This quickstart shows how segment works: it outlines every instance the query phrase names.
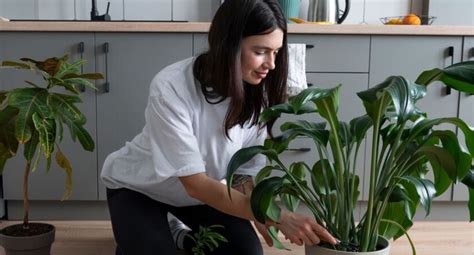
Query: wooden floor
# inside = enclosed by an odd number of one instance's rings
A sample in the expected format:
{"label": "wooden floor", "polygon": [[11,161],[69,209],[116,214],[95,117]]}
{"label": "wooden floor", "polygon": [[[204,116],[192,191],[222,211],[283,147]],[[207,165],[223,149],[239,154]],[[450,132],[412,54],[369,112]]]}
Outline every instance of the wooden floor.
{"label": "wooden floor", "polygon": [[[52,249],[52,255],[114,255],[114,242],[110,222],[106,221],[49,221],[57,227],[56,240]],[[474,223],[458,222],[417,222],[409,233],[416,246],[418,255],[474,255]],[[283,251],[268,247],[264,244],[265,255],[303,255],[305,250],[301,247],[287,243],[283,243],[292,251]],[[411,251],[406,238],[403,237],[392,244],[391,255],[410,255]],[[0,223],[0,228],[14,223],[7,221]],[[0,254],[4,255],[3,248],[0,247]]]}

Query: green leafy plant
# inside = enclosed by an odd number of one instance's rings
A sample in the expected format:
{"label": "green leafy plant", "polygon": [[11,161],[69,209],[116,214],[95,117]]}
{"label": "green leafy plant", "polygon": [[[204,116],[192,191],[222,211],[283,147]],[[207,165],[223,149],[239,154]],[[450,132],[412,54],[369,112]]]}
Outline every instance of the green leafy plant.
{"label": "green leafy plant", "polygon": [[[54,151],[56,162],[66,173],[65,192],[62,199],[67,199],[72,193],[72,166],[67,158],[60,149],[59,144],[63,138],[63,127],[68,126],[73,142],[78,139],[83,148],[88,151],[93,151],[95,146],[92,138],[85,128],[86,118],[76,106],[81,101],[77,87],[79,85],[95,89],[94,85],[89,80],[103,79],[102,75],[98,73],[80,74],[80,68],[86,60],[80,60],[68,64],[68,55],[59,58],[54,57],[41,61],[21,57],[21,62],[3,61],[0,67],[27,70],[42,76],[45,85],[41,86],[31,81],[25,81],[29,87],[17,88],[7,91],[0,91],[0,173],[3,173],[6,161],[16,155],[19,145],[23,144],[24,148],[23,156],[26,162],[23,181],[24,207],[23,229],[29,229],[29,199],[28,186],[29,176],[37,167],[42,154],[46,160],[46,171],[50,168]],[[51,90],[57,87],[62,87],[72,93],[68,94],[55,93]]]}
{"label": "green leafy plant", "polygon": [[192,249],[192,253],[195,255],[205,255],[205,251],[207,250],[211,252],[219,246],[219,242],[228,242],[226,238],[220,234],[214,231],[213,229],[218,228],[225,228],[221,225],[212,225],[208,227],[199,226],[199,231],[194,233],[193,235],[187,234],[186,236],[192,239],[195,245]]}
{"label": "green leafy plant", "polygon": [[[337,114],[339,106],[339,86],[330,89],[308,88],[285,103],[266,109],[261,116],[261,122],[268,122],[280,117],[283,113],[292,115],[311,114],[324,118],[324,122],[319,123],[302,120],[286,122],[280,126],[282,134],[274,139],[267,139],[263,146],[255,146],[242,149],[235,154],[228,165],[227,183],[232,183],[233,174],[243,164],[258,154],[265,155],[269,163],[257,174],[255,187],[250,200],[255,219],[263,223],[267,218],[278,222],[281,210],[275,201],[278,196],[286,208],[294,211],[301,200],[310,210],[317,221],[342,242],[329,248],[346,251],[375,251],[378,235],[395,239],[406,233],[413,223],[413,218],[417,208],[420,204],[429,215],[433,198],[442,194],[454,183],[463,182],[469,190],[470,221],[474,220],[474,170],[472,166],[474,151],[474,130],[460,118],[448,117],[429,119],[426,113],[417,107],[416,103],[427,94],[428,85],[439,80],[449,87],[463,92],[474,93],[474,61],[453,64],[445,69],[435,69],[423,72],[414,83],[400,76],[393,76],[368,90],[357,93],[365,108],[367,114],[353,119],[348,123],[339,121]],[[365,140],[371,157],[368,163],[369,183],[368,206],[357,225],[354,218],[354,211],[359,193],[358,188],[360,180],[356,174],[356,161]],[[279,157],[296,137],[305,137],[314,140],[316,164],[310,166],[305,162],[293,162],[286,166]],[[467,151],[453,130],[439,130],[441,124],[451,124],[464,134]],[[434,182],[425,177],[430,170],[434,175]],[[271,175],[272,172],[279,172],[280,176]]]}

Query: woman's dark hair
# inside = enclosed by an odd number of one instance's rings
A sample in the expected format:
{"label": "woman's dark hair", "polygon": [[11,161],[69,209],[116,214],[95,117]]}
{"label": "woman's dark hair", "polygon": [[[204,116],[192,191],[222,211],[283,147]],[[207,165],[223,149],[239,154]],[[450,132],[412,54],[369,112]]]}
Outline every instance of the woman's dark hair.
{"label": "woman's dark hair", "polygon": [[[228,138],[228,130],[236,125],[244,125],[247,121],[252,125],[257,125],[260,113],[264,108],[284,102],[286,98],[288,67],[287,32],[287,23],[277,0],[226,0],[217,11],[213,19],[208,36],[209,50],[197,57],[193,67],[194,75],[199,82],[207,102],[212,103],[218,103],[229,97],[230,101],[229,108],[227,112],[224,126],[226,135]],[[270,71],[266,78],[262,80],[259,86],[251,85],[242,80],[241,63],[241,43],[244,38],[250,36],[268,34],[277,29],[282,30],[284,34],[282,47],[278,52],[275,62],[275,69]],[[272,121],[267,126],[267,131],[271,134]]]}

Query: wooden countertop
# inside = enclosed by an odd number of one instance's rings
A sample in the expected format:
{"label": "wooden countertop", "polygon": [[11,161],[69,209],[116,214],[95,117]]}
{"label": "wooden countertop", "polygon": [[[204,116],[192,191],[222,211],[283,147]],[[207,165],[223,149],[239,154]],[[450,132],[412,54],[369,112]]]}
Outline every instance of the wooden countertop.
{"label": "wooden countertop", "polygon": [[[211,23],[205,22],[118,22],[117,21],[107,22],[71,21],[64,22],[58,21],[16,21],[4,22],[0,21],[0,31],[17,31],[72,32],[207,32]],[[429,35],[452,36],[474,36],[474,26],[422,26],[392,25],[388,26],[382,25],[326,25],[304,24],[289,24],[289,32],[297,34],[342,34],[365,35]]]}

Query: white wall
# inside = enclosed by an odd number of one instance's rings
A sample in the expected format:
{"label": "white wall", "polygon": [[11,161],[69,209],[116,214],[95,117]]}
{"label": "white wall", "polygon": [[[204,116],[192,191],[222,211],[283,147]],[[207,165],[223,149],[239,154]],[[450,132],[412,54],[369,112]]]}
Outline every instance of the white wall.
{"label": "white wall", "polygon": [[[99,14],[104,14],[108,1],[112,2],[109,13],[113,20],[169,20],[210,21],[221,1],[217,0],[97,0]],[[0,16],[12,19],[43,19],[90,20],[91,0],[0,0]],[[412,12],[421,15],[423,1],[440,2],[445,1],[448,8],[455,8],[454,3],[474,1],[469,0],[375,0],[352,0],[350,12],[344,24],[381,24],[379,17],[405,15]],[[309,0],[301,0],[301,6],[300,17],[306,18],[308,4]],[[465,15],[471,16],[467,20],[473,21],[470,25],[474,25],[474,4],[467,10]],[[444,17],[438,17],[438,24],[449,24]],[[430,15],[451,15],[442,13],[439,8]],[[344,6],[344,0],[339,0],[342,7]],[[460,10],[460,6],[456,8],[452,10]],[[463,22],[457,21],[457,25]],[[452,11],[458,14],[459,11]]]}

